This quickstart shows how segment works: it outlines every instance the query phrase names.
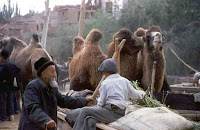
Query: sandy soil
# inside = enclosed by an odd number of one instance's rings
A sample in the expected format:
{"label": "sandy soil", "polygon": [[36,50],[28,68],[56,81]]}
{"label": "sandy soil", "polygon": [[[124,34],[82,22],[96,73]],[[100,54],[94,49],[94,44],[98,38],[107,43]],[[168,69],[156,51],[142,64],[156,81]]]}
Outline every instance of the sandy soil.
{"label": "sandy soil", "polygon": [[[20,117],[20,114],[16,114],[18,115],[14,115],[14,121],[7,121],[1,122],[0,120],[0,130],[18,130],[19,121]],[[65,93],[65,91],[69,89],[69,83],[67,83],[65,87],[64,86],[62,92]]]}
{"label": "sandy soil", "polygon": [[8,121],[0,122],[0,130],[18,130],[18,126],[19,122],[20,114],[18,114],[14,116],[14,121]]}

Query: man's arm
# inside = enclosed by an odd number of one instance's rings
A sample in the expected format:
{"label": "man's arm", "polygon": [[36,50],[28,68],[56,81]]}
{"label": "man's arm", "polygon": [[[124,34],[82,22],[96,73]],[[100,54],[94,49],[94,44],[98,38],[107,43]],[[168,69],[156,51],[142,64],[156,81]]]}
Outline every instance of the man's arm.
{"label": "man's arm", "polygon": [[97,105],[101,107],[103,107],[105,104],[107,96],[107,91],[105,86],[102,82],[99,92],[100,94]]}
{"label": "man's arm", "polygon": [[7,67],[5,66],[0,66],[0,82],[6,81],[8,79],[9,75],[9,73],[7,72],[9,72]]}
{"label": "man's arm", "polygon": [[26,88],[26,89],[24,93],[23,99],[24,103],[24,109],[27,111],[29,119],[33,122],[35,123],[44,129],[45,129],[45,127],[46,123],[52,120],[41,108],[39,102],[40,98],[39,100],[39,90],[35,85],[31,84],[29,84]]}
{"label": "man's arm", "polygon": [[71,109],[80,108],[86,106],[87,103],[85,98],[81,97],[75,97],[62,95],[58,90],[57,88],[56,90],[56,95],[57,101],[57,105],[63,108],[67,108]]}
{"label": "man's arm", "polygon": [[142,99],[145,95],[147,93],[143,92],[145,91],[139,90],[134,89],[130,82],[130,81],[127,80],[127,85],[129,86],[127,86],[129,91],[128,92],[128,97],[132,99]]}

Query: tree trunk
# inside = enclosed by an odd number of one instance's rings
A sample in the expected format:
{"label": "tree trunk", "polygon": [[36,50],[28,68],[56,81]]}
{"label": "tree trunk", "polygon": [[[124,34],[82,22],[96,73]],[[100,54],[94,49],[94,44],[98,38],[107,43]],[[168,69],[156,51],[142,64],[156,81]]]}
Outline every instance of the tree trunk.
{"label": "tree trunk", "polygon": [[83,27],[85,16],[85,0],[82,0],[82,2],[80,10],[79,24],[79,28],[78,35],[79,36],[83,37]]}
{"label": "tree trunk", "polygon": [[42,46],[45,50],[46,48],[46,42],[48,30],[49,19],[50,15],[49,0],[47,0],[45,3],[45,12],[44,23],[42,35],[42,41],[41,39]]}

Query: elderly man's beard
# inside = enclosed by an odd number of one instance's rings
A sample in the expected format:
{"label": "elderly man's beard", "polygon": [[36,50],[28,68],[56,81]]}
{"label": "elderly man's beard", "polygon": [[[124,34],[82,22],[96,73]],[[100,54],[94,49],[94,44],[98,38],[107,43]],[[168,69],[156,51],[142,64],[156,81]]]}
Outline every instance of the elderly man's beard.
{"label": "elderly man's beard", "polygon": [[48,78],[47,81],[48,81],[50,86],[53,87],[59,88],[57,87],[59,87],[57,82],[55,78]]}

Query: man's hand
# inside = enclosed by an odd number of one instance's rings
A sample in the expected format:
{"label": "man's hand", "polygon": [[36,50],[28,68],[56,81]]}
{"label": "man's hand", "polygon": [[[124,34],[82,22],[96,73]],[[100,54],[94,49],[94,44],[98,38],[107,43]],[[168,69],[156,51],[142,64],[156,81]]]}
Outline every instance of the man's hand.
{"label": "man's hand", "polygon": [[145,91],[141,91],[141,99],[145,97],[146,93]]}
{"label": "man's hand", "polygon": [[92,96],[88,96],[85,98],[86,100],[87,105],[89,102],[90,104],[94,103],[95,99],[94,100]]}
{"label": "man's hand", "polygon": [[50,121],[46,123],[46,128],[44,129],[48,130],[50,128],[54,128],[54,130],[57,130],[56,122],[54,120],[50,120]]}

